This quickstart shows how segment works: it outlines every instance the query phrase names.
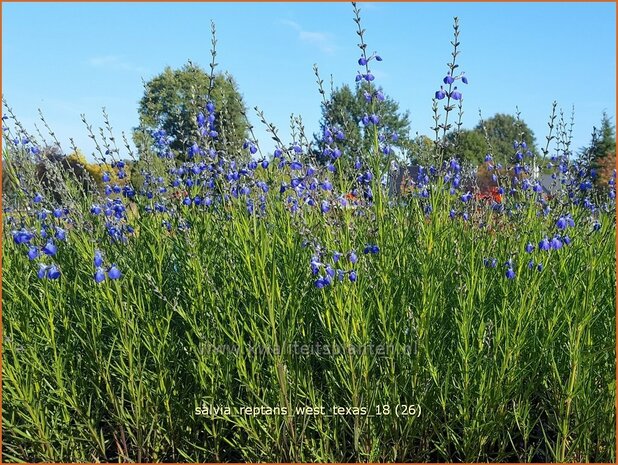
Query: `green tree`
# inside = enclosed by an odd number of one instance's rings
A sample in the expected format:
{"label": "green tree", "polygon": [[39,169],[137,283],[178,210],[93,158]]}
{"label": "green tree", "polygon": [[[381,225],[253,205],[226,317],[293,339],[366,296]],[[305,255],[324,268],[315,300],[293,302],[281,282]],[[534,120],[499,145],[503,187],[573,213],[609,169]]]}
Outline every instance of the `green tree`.
{"label": "green tree", "polygon": [[447,153],[451,156],[455,157],[467,164],[476,166],[482,163],[489,150],[488,145],[482,130],[473,129],[471,130],[461,130],[459,134],[451,133],[446,137],[449,142]]}
{"label": "green tree", "polygon": [[[338,127],[345,133],[345,140],[337,140],[337,145],[344,155],[353,158],[357,155],[363,155],[371,152],[375,143],[373,130],[366,130],[361,120],[365,114],[376,113],[380,118],[380,126],[388,135],[397,133],[396,141],[389,137],[389,143],[391,147],[405,151],[410,148],[411,142],[409,135],[410,124],[408,111],[400,113],[398,102],[386,95],[383,101],[377,101],[373,110],[372,103],[367,101],[365,95],[369,90],[368,83],[357,85],[354,91],[347,84],[334,90],[330,98],[326,103],[322,103],[322,117],[320,123],[321,134],[314,136],[319,142],[326,127]],[[372,89],[382,93],[382,88]]]}
{"label": "green tree", "polygon": [[513,164],[516,160],[516,150],[513,145],[515,141],[526,143],[527,147],[523,152],[530,150],[535,157],[539,156],[533,131],[528,127],[524,121],[514,116],[505,114],[497,114],[487,120],[481,121],[471,130],[461,130],[458,135],[454,132],[447,134],[448,145],[447,156],[455,157],[468,164],[475,165],[482,163],[487,153],[491,151],[493,157],[496,162],[507,164]]}
{"label": "green tree", "polygon": [[197,123],[197,114],[202,112],[210,99],[215,105],[215,130],[219,133],[214,148],[232,156],[240,154],[242,145],[248,133],[244,114],[246,110],[242,97],[233,78],[228,74],[215,74],[211,87],[211,77],[197,65],[190,62],[180,69],[165,68],[163,72],[145,83],[144,94],[139,103],[139,112],[140,126],[133,132],[137,143],[140,138],[154,130],[163,129],[173,139],[169,147],[182,155],[200,136]]}
{"label": "green tree", "polygon": [[600,128],[594,127],[592,132],[591,141],[589,145],[579,150],[579,156],[584,160],[588,167],[597,171],[597,175],[600,169],[608,165],[608,155],[610,159],[615,157],[616,146],[615,127],[606,112],[603,111]]}
{"label": "green tree", "polygon": [[[513,163],[516,151],[513,145],[515,141],[520,142],[525,142],[527,146],[527,150],[531,151],[534,156],[538,157],[539,153],[536,147],[536,139],[534,133],[523,120],[507,114],[497,114],[492,117],[484,121],[479,122],[474,129],[485,137],[486,132],[488,140],[491,145],[492,153],[495,159],[499,161]],[[487,145],[485,150],[487,151]]]}
{"label": "green tree", "polygon": [[406,152],[408,162],[412,165],[432,166],[436,164],[435,151],[435,145],[432,139],[425,135],[420,135],[417,133],[415,137],[411,140]]}

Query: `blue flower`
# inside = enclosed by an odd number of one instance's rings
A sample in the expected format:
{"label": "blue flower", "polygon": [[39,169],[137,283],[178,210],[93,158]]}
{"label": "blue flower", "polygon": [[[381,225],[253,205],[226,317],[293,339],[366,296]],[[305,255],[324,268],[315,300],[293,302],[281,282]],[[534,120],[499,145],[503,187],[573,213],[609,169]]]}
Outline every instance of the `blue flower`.
{"label": "blue flower", "polygon": [[443,80],[444,84],[451,84],[456,80],[449,74],[446,76],[445,76]]}
{"label": "blue flower", "polygon": [[20,244],[29,243],[30,241],[34,236],[33,234],[29,232],[24,229],[21,229],[23,230],[13,232],[13,239],[15,243],[16,244]]}
{"label": "blue flower", "polygon": [[194,142],[188,151],[189,157],[191,158],[200,153],[200,149],[198,144],[195,142]]}
{"label": "blue flower", "polygon": [[115,266],[117,265],[113,265],[108,269],[107,273],[108,277],[113,280],[119,279],[122,275],[121,271]]}
{"label": "blue flower", "polygon": [[435,97],[437,100],[441,100],[445,98],[446,97],[446,93],[441,87],[441,89],[435,92]]}
{"label": "blue flower", "polygon": [[316,275],[319,273],[320,265],[321,265],[318,258],[317,257],[313,257],[311,261],[310,265],[312,272],[312,274]]}
{"label": "blue flower", "polygon": [[364,254],[377,254],[379,251],[380,250],[378,246],[369,244],[364,249]]}
{"label": "blue flower", "polygon": [[457,87],[456,86],[452,92],[451,91],[450,97],[455,100],[461,100],[462,96],[462,95],[457,89]]}
{"label": "blue flower", "polygon": [[94,274],[94,279],[96,283],[100,283],[106,279],[106,276],[102,268],[97,268],[97,269]]}
{"label": "blue flower", "polygon": [[593,231],[599,231],[601,228],[601,223],[599,221],[595,221],[595,223],[593,225]]}
{"label": "blue flower", "polygon": [[321,212],[323,213],[327,213],[330,209],[330,205],[328,201],[327,200],[323,200],[321,203]]}
{"label": "blue flower", "polygon": [[39,263],[39,269],[37,273],[38,278],[41,279],[45,278],[47,275],[47,273],[49,266],[45,265],[41,263],[40,265]]}
{"label": "blue flower", "polygon": [[357,276],[356,272],[352,270],[349,274],[349,278],[350,282],[356,282],[357,280]]}
{"label": "blue flower", "polygon": [[48,268],[47,273],[47,278],[51,280],[55,280],[59,278],[61,274],[60,270],[58,269],[56,265],[53,264]]}
{"label": "blue flower", "polygon": [[54,256],[57,252],[57,247],[50,241],[42,248],[42,252],[49,256]]}
{"label": "blue flower", "polygon": [[358,259],[357,255],[353,251],[349,253],[349,261],[353,264],[357,263]]}
{"label": "blue flower", "polygon": [[538,246],[539,250],[547,251],[550,250],[550,243],[546,236],[544,239],[540,241]]}
{"label": "blue flower", "polygon": [[43,199],[42,195],[39,193],[37,193],[33,199],[33,202],[36,203],[40,203]]}
{"label": "blue flower", "polygon": [[56,227],[55,237],[59,240],[65,240],[66,238],[66,231],[63,229],[59,227]]}
{"label": "blue flower", "polygon": [[101,252],[97,250],[94,254],[94,266],[97,267],[101,267],[103,263],[103,260]]}
{"label": "blue flower", "polygon": [[197,116],[197,123],[200,128],[204,126],[206,122],[206,120],[205,116],[201,111]]}
{"label": "blue flower", "polygon": [[567,226],[567,221],[565,217],[561,217],[557,220],[556,225],[556,227],[561,230],[565,229]]}
{"label": "blue flower", "polygon": [[543,270],[543,265],[542,263],[538,263],[537,267],[537,271],[540,272]]}
{"label": "blue flower", "polygon": [[39,255],[39,252],[37,248],[33,246],[29,248],[28,255],[29,259],[32,260],[36,259]]}
{"label": "blue flower", "polygon": [[532,253],[534,250],[534,245],[532,243],[528,243],[525,247],[525,251],[528,253]]}
{"label": "blue flower", "polygon": [[515,277],[515,273],[513,269],[512,268],[508,268],[506,271],[505,275],[507,279],[514,279]]}
{"label": "blue flower", "polygon": [[563,244],[557,236],[554,236],[550,242],[550,247],[553,249],[558,250],[562,248]]}
{"label": "blue flower", "polygon": [[333,277],[335,276],[335,270],[329,265],[328,264],[325,268],[325,272],[326,272],[328,276]]}

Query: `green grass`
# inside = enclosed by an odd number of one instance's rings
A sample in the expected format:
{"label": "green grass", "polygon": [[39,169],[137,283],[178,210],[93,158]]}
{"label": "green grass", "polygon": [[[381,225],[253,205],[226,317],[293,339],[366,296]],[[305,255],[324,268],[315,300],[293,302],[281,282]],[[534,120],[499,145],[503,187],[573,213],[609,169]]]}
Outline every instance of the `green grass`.
{"label": "green grass", "polygon": [[[460,201],[433,189],[433,212],[427,220],[417,198],[394,205],[378,192],[377,207],[358,217],[353,210],[308,211],[302,216],[289,215],[275,190],[270,191],[265,218],[249,215],[240,201],[206,214],[183,206],[190,230],[166,232],[159,217],[142,213],[131,220],[137,232],[126,244],[110,244],[101,220],[89,218],[70,231],[68,243],[60,243],[56,260],[64,274],[58,281],[40,280],[23,247],[14,244],[5,223],[3,247],[3,457],[5,461],[267,461],[502,461],[615,462],[615,215],[603,214],[601,231],[593,233],[585,210],[573,209],[576,226],[568,231],[574,243],[555,252],[535,251],[530,257],[543,263],[544,271],[529,270],[524,246],[554,231],[553,223],[529,210],[511,219],[484,210],[471,222],[449,219],[450,204]],[[302,246],[309,236],[328,250],[358,251],[357,279],[317,290],[309,265],[314,248]],[[366,407],[372,415],[234,415],[243,406],[285,407],[289,411],[302,406]],[[317,344],[333,346],[381,345],[383,353],[305,354],[273,349]],[[107,263],[117,263],[124,275],[121,280],[94,284],[92,259],[95,248],[104,250]],[[200,405],[229,406],[233,413],[212,418],[194,414]],[[420,416],[396,416],[395,405],[421,406]],[[516,279],[505,279],[503,262],[512,257]],[[379,255],[361,255],[366,243],[378,243]],[[497,269],[485,268],[485,257],[497,257]],[[250,353],[250,347],[271,348],[269,353]],[[374,415],[387,404],[391,415]],[[490,230],[475,227],[481,216]],[[239,354],[212,349],[237,347]],[[343,257],[346,270],[354,267]]]}

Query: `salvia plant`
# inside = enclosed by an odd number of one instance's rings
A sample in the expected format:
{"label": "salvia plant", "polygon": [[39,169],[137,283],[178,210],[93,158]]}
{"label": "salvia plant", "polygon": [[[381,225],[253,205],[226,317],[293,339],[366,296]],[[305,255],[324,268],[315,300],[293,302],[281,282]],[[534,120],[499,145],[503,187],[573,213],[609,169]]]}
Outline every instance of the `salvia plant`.
{"label": "salvia plant", "polygon": [[[455,17],[451,59],[445,70],[434,70],[437,88],[428,90],[434,114],[433,164],[416,168],[410,188],[392,193],[398,160],[392,144],[399,136],[383,124],[383,93],[375,81],[383,56],[369,49],[358,6],[352,4],[359,50],[355,78],[370,109],[357,123],[374,144],[368,153],[345,146],[347,128],[328,120],[316,143],[307,137],[301,116],[291,116],[289,141],[285,141],[259,108],[255,111],[276,144],[273,154],[263,151],[246,117],[247,139],[233,148],[217,121],[226,113],[226,102],[215,101],[210,88],[196,114],[193,134],[182,134],[182,151],[170,147],[180,137],[161,128],[139,135],[136,150],[124,137],[116,139],[108,118],[98,132],[82,117],[96,150],[99,178],[69,161],[43,117],[48,135],[28,133],[4,101],[3,132],[3,458],[7,461],[85,462],[104,461],[250,461],[279,462],[410,461],[609,462],[615,459],[615,173],[606,186],[595,186],[595,171],[571,153],[571,126],[554,103],[542,157],[535,157],[523,135],[512,143],[512,154],[494,153],[489,140],[483,166],[496,186],[489,196],[481,194],[466,163],[452,156],[461,124],[466,85],[475,84],[460,69],[460,25]],[[537,167],[552,175],[550,192],[538,181]],[[316,66],[319,93],[326,106],[330,101]],[[213,26],[211,77],[214,83],[216,44]]]}

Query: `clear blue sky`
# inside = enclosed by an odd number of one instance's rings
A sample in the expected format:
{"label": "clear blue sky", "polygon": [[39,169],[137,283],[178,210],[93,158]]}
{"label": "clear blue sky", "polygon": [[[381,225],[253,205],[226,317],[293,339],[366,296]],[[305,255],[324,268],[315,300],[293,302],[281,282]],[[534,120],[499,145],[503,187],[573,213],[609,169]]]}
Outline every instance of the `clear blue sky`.
{"label": "clear blue sky", "polygon": [[[311,66],[316,62],[326,82],[332,74],[335,84],[354,83],[359,53],[351,4],[345,3],[4,3],[2,21],[2,92],[23,123],[32,130],[40,107],[68,152],[70,136],[88,153],[94,149],[79,118],[82,112],[96,128],[102,123],[101,107],[106,107],[115,131],[130,131],[137,123],[137,105],[143,91],[142,81],[152,78],[167,66],[180,67],[189,59],[207,69],[210,58],[210,19],[217,24],[219,70],[229,71],[236,79],[249,109],[259,106],[288,142],[290,113],[302,115],[309,134],[317,129],[320,115],[320,100]],[[557,100],[568,116],[575,105],[574,148],[588,144],[593,125],[598,125],[604,109],[614,118],[616,95],[616,3],[359,3],[369,51],[378,51],[385,61],[372,67],[378,83],[411,114],[412,133],[431,134],[431,98],[441,83],[450,57],[453,15],[460,18],[461,36],[460,70],[465,71],[470,83],[464,87],[465,128],[477,124],[479,108],[486,119],[498,112],[514,114],[517,105],[539,142],[544,142],[552,100]],[[273,145],[251,110],[250,114],[263,148],[270,151]]]}

